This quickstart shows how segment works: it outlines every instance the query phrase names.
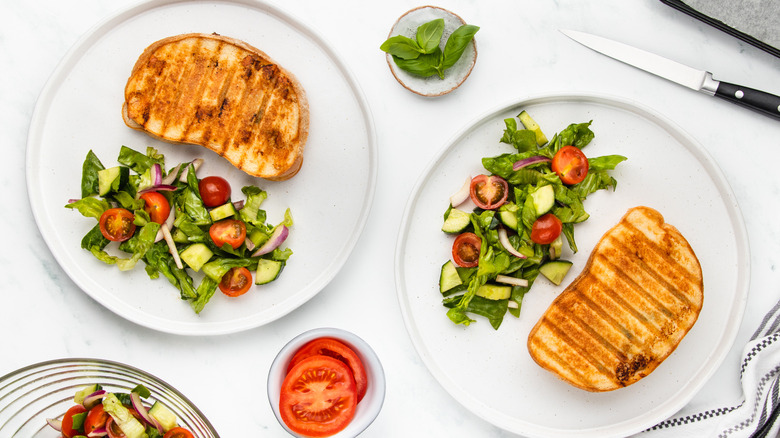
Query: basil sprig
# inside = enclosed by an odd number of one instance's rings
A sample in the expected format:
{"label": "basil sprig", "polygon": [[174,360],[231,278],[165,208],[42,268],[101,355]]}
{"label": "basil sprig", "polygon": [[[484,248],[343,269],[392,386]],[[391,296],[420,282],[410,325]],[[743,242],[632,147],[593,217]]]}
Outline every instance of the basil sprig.
{"label": "basil sprig", "polygon": [[425,23],[418,27],[414,39],[401,35],[390,37],[380,46],[381,50],[391,55],[394,61],[398,67],[410,73],[424,77],[436,75],[443,79],[445,70],[453,66],[460,58],[480,27],[466,24],[459,27],[448,37],[443,50],[439,47],[445,27],[444,20],[440,18]]}

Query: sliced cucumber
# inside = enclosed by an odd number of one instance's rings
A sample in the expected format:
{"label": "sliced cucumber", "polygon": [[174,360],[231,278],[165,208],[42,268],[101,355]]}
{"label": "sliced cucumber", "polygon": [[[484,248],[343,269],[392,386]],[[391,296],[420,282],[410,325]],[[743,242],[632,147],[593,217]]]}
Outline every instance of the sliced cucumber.
{"label": "sliced cucumber", "polygon": [[555,193],[552,185],[544,185],[531,192],[530,194],[536,211],[537,217],[542,215],[551,210],[555,202]]}
{"label": "sliced cucumber", "polygon": [[512,287],[492,284],[486,284],[479,287],[475,295],[488,299],[493,300],[497,300],[508,299],[511,295]]}
{"label": "sliced cucumber", "polygon": [[267,259],[258,259],[258,265],[255,277],[255,284],[260,285],[269,283],[273,281],[278,277],[285,265],[285,262]]}
{"label": "sliced cucumber", "polygon": [[113,168],[103,169],[98,171],[98,194],[103,197],[113,189],[117,189],[122,182],[127,180],[129,173],[128,168],[120,166],[112,167]]}
{"label": "sliced cucumber", "polygon": [[180,258],[196,272],[200,271],[201,267],[213,256],[213,252],[203,243],[196,243],[189,246],[180,253]]}
{"label": "sliced cucumber", "polygon": [[448,213],[441,229],[443,232],[453,234],[459,233],[466,229],[470,224],[470,214],[461,210],[455,208],[451,208]]}
{"label": "sliced cucumber", "polygon": [[535,133],[537,145],[541,146],[547,143],[548,141],[547,137],[542,131],[540,127],[527,112],[524,110],[517,116],[526,129],[532,130]]}
{"label": "sliced cucumber", "polygon": [[177,228],[173,230],[172,234],[172,238],[174,242],[179,243],[188,243],[189,239],[186,233],[181,230],[180,228]]}
{"label": "sliced cucumber", "polygon": [[237,213],[237,212],[232,202],[228,202],[220,206],[214,208],[209,212],[211,217],[214,222],[233,216]]}
{"label": "sliced cucumber", "polygon": [[158,401],[156,401],[148,411],[148,414],[158,422],[165,432],[170,430],[177,426],[177,418],[175,414],[169,409]]}
{"label": "sliced cucumber", "polygon": [[562,233],[549,245],[549,255],[552,260],[556,260],[561,257],[562,253],[562,247],[563,241],[562,237]]}
{"label": "sliced cucumber", "polygon": [[128,408],[124,407],[114,393],[108,393],[104,398],[102,403],[104,409],[113,419],[127,438],[142,438],[146,436],[145,428],[140,421],[135,418]]}
{"label": "sliced cucumber", "polygon": [[101,389],[101,386],[97,384],[92,384],[77,391],[74,397],[74,403],[79,404],[83,404],[85,398],[88,396]]}
{"label": "sliced cucumber", "polygon": [[443,294],[450,294],[460,290],[464,290],[466,286],[462,281],[455,265],[452,261],[447,261],[442,267],[439,281],[440,291]]}
{"label": "sliced cucumber", "polygon": [[511,229],[516,231],[518,227],[518,222],[517,213],[519,210],[519,206],[515,204],[510,202],[502,205],[498,211],[499,218],[504,225]]}
{"label": "sliced cucumber", "polygon": [[540,266],[539,271],[543,275],[556,285],[560,285],[563,279],[572,266],[572,262],[561,260],[555,260]]}

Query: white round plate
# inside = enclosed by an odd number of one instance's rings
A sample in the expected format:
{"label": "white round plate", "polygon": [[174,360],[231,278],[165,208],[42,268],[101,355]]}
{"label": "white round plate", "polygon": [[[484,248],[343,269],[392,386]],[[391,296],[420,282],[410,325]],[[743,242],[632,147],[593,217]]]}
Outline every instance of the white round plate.
{"label": "white round plate", "polygon": [[[531,98],[491,111],[454,137],[430,164],[409,198],[396,249],[396,286],[405,324],[418,353],[434,377],[459,403],[494,425],[522,435],[545,437],[597,437],[626,436],[656,424],[682,408],[715,372],[732,345],[742,319],[749,282],[749,255],[746,232],[736,200],[721,172],[701,145],[659,114],[618,98],[578,95]],[[504,132],[504,119],[515,116],[526,109],[549,138],[570,124],[591,121],[595,138],[584,152],[591,156],[618,154],[629,158],[612,173],[617,181],[617,190],[595,192],[584,202],[590,218],[574,228],[579,252],[573,255],[564,244],[564,258],[574,262],[572,270],[559,288],[540,277],[524,299],[520,319],[507,315],[497,332],[483,317],[469,327],[454,325],[446,316],[438,288],[439,268],[450,258],[452,238],[439,231],[450,195],[459,189],[465,177],[485,172],[480,158],[513,151],[512,146],[498,142]],[[629,387],[606,393],[590,393],[568,385],[534,363],[525,347],[529,331],[551,302],[580,271],[597,241],[629,208],[639,205],[654,207],[687,238],[701,262],[704,276],[704,304],[698,321],[676,349],[652,374]]]}
{"label": "white round plate", "polygon": [[[82,38],[58,66],[41,94],[30,127],[27,155],[27,184],[33,213],[43,236],[57,261],[78,286],[107,308],[135,323],[165,332],[192,335],[220,334],[240,331],[268,323],[292,311],[323,289],[343,266],[364,227],[374,193],[376,178],[376,142],[372,116],[355,78],[329,46],[309,28],[274,7],[256,1],[236,0],[213,2],[162,0],[139,4],[104,21]],[[164,154],[168,165],[202,156],[206,161],[198,175],[221,175],[231,182],[235,199],[243,199],[240,188],[252,184],[267,190],[268,198],[263,205],[270,223],[278,223],[289,206],[295,221],[285,245],[294,252],[279,279],[235,300],[217,293],[198,316],[165,278],[150,280],[141,263],[132,271],[122,272],[99,261],[80,247],[80,239],[95,223],[64,206],[70,198],[80,198],[81,167],[88,150],[92,149],[105,166],[114,166],[122,144],[143,152],[151,145]],[[256,46],[297,77],[307,92],[312,120],[301,171],[289,181],[272,182],[248,176],[211,151],[196,145],[171,145],[126,127],[121,116],[125,84],[136,59],[148,45],[167,36],[192,32],[215,33],[240,39]]]}

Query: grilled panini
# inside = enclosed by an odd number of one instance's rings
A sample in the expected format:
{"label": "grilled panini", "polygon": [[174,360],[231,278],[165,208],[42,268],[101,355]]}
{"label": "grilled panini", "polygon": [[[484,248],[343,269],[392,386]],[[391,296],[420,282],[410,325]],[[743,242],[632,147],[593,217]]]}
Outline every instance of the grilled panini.
{"label": "grilled panini", "polygon": [[593,392],[609,391],[632,384],[651,373],[676,347],[696,322],[703,303],[703,278],[700,264],[690,245],[676,228],[664,222],[663,216],[651,208],[637,207],[629,210],[619,223],[604,235],[594,249],[580,275],[557,297],[531,331],[528,340],[528,351],[538,364],[574,386]]}
{"label": "grilled panini", "polygon": [[294,76],[275,63],[263,52],[242,41],[214,34],[184,34],[163,39],[152,44],[139,57],[126,84],[123,117],[127,125],[169,142],[197,144],[211,149],[248,174],[272,180],[283,180],[294,176],[301,167],[309,125],[309,113],[305,92]]}

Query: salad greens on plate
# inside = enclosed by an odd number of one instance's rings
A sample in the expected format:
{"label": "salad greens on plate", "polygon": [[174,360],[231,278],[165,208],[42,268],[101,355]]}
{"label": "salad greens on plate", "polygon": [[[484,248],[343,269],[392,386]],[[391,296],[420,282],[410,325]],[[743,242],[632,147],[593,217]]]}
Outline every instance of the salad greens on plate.
{"label": "salad greens on plate", "polygon": [[[231,188],[224,178],[212,176],[199,179],[196,172],[203,160],[181,163],[166,172],[164,156],[150,146],[144,154],[122,145],[117,160],[119,165],[107,169],[90,149],[82,165],[81,198],[70,200],[65,207],[79,211],[83,216],[95,219],[98,223],[82,238],[81,247],[106,264],[116,264],[121,271],[131,270],[142,260],[148,275],[153,279],[163,276],[179,290],[181,299],[188,301],[195,313],[200,313],[218,288],[227,296],[237,296],[247,292],[253,284],[266,284],[276,279],[292,254],[291,249],[280,247],[288,235],[293,222],[289,208],[285,212],[283,221],[275,226],[266,222],[266,211],[260,207],[268,195],[265,191],[253,185],[243,187],[241,191],[245,199],[237,201],[231,199]],[[202,272],[202,279],[196,284],[194,272]],[[107,245],[117,241],[116,251]]]}
{"label": "salad greens on plate", "polygon": [[[572,252],[577,252],[573,226],[590,218],[583,202],[588,195],[601,189],[616,188],[617,182],[609,173],[627,158],[619,155],[588,157],[581,151],[595,138],[589,122],[571,124],[548,140],[538,124],[523,110],[517,117],[503,120],[506,126],[500,141],[513,147],[512,151],[496,156],[482,158],[482,164],[487,173],[468,179],[462,188],[452,196],[445,212],[442,231],[455,236],[451,259],[442,265],[439,284],[449,319],[456,324],[468,325],[475,321],[470,315],[484,316],[497,331],[507,312],[518,318],[523,298],[540,273],[559,286],[572,263],[561,259],[564,238]],[[470,199],[476,206],[470,211],[457,208]]]}

